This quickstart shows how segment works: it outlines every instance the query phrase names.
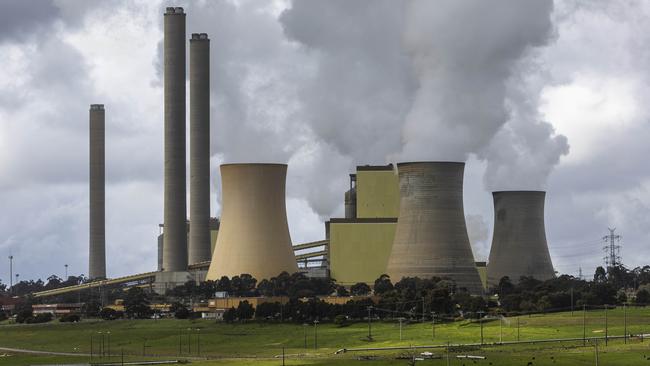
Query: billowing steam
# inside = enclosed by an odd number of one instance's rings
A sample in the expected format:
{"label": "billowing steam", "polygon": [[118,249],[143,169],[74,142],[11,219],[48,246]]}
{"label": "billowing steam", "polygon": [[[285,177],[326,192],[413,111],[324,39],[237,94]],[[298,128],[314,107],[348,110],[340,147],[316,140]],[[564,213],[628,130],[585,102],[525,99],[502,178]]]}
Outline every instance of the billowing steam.
{"label": "billowing steam", "polygon": [[534,65],[534,49],[545,45],[552,39],[553,29],[551,18],[553,4],[551,0],[512,0],[493,2],[474,0],[415,1],[405,2],[383,1],[337,1],[323,2],[296,1],[279,16],[286,35],[315,61],[315,73],[300,86],[300,119],[306,122],[317,137],[357,164],[383,163],[387,161],[436,160],[465,161],[472,153],[489,164],[485,179],[487,189],[540,189],[553,167],[568,150],[566,138],[555,135],[550,124],[539,121],[536,108],[540,90],[517,84],[529,70],[526,66]]}

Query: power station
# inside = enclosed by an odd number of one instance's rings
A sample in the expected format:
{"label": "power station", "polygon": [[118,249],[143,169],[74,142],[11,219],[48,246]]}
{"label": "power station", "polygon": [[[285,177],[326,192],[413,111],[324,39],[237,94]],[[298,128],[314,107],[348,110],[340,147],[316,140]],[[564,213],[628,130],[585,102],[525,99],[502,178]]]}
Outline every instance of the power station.
{"label": "power station", "polygon": [[[350,188],[344,194],[345,218],[332,218],[325,223],[325,240],[293,245],[290,235],[286,209],[286,164],[239,163],[221,165],[222,209],[220,218],[210,218],[210,41],[207,33],[193,33],[189,41],[189,203],[189,220],[187,208],[186,132],[186,14],[181,7],[167,7],[164,16],[164,220],[158,242],[158,271],[109,280],[118,283],[151,278],[159,292],[190,280],[199,281],[250,274],[259,281],[276,276],[282,272],[304,272],[311,276],[329,276],[346,287],[361,282],[371,283],[382,274],[388,274],[393,282],[409,277],[450,279],[473,294],[483,294],[488,284],[494,285],[505,275],[516,281],[520,276],[532,276],[539,279],[552,278],[554,273],[546,241],[544,222],[544,192],[528,191],[494,192],[494,235],[486,274],[485,263],[475,261],[466,227],[463,198],[464,162],[406,162],[381,166],[358,166],[350,178]],[[94,279],[106,278],[104,222],[104,105],[92,104],[90,111],[90,229],[89,276]]]}

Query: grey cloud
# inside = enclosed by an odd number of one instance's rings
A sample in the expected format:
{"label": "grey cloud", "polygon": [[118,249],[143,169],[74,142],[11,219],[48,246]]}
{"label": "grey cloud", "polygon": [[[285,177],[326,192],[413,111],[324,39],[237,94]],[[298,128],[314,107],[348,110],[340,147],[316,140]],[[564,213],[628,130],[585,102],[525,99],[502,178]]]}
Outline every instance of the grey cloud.
{"label": "grey cloud", "polygon": [[51,0],[22,0],[20,1],[6,1],[2,3],[2,10],[0,13],[0,41],[13,40],[18,40],[22,41],[33,36],[38,31],[48,27],[59,18],[59,10]]}

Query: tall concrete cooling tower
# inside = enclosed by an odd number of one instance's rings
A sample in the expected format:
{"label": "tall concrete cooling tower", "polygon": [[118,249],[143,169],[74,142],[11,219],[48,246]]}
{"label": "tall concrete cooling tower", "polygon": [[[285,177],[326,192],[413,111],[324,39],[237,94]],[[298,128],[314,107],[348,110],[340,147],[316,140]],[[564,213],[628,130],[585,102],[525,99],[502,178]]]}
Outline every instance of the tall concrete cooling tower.
{"label": "tall concrete cooling tower", "polygon": [[168,7],[164,15],[164,168],[164,232],[163,271],[186,271],[188,263],[187,230],[186,221],[187,210],[186,205],[186,125],[185,121],[186,107],[186,58],[185,35],[186,21],[183,8],[177,7]]}
{"label": "tall concrete cooling tower", "polygon": [[468,289],[471,293],[478,294],[482,293],[482,286],[476,266],[466,228],[463,204],[463,183],[464,163],[450,162],[417,162],[398,164],[400,196],[399,216],[392,250],[387,267],[387,273],[395,283],[404,277],[430,278],[434,276],[452,278],[458,287]]}
{"label": "tall concrete cooling tower", "polygon": [[250,274],[259,281],[276,276],[284,271],[291,273],[298,271],[288,227],[285,202],[285,185],[287,166],[283,164],[226,164],[221,166],[222,192],[222,209],[220,229],[211,264],[206,279],[213,280],[226,276],[230,277],[245,273]]}
{"label": "tall concrete cooling tower", "polygon": [[211,239],[209,223],[210,219],[210,74],[209,66],[210,62],[210,42],[206,33],[193,33],[190,40],[190,65],[189,69],[190,81],[190,227],[188,257],[189,265],[211,260]]}
{"label": "tall concrete cooling tower", "polygon": [[544,218],[544,211],[545,191],[503,191],[501,192],[493,192],[494,210],[494,230],[493,237],[487,270],[488,284],[492,286],[498,284],[502,277],[508,276],[512,282],[517,283],[521,276],[531,276],[540,280],[546,280],[554,277],[554,271],[546,240]]}
{"label": "tall concrete cooling tower", "polygon": [[90,132],[89,157],[89,187],[90,194],[89,199],[90,218],[89,216],[89,270],[88,275],[90,279],[102,278],[106,278],[105,239],[105,114],[104,105],[100,104],[93,104],[90,106],[89,127]]}

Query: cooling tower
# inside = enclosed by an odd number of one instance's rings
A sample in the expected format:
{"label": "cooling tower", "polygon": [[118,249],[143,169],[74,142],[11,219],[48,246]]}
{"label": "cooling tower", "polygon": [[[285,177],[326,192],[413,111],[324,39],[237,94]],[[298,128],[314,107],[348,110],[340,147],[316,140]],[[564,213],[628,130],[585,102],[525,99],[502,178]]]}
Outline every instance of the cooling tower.
{"label": "cooling tower", "polygon": [[186,109],[186,92],[185,15],[182,7],[168,7],[164,15],[164,165],[164,232],[163,271],[186,271],[188,263],[188,256],[186,218],[187,213],[186,200],[186,127],[185,119]]}
{"label": "cooling tower", "polygon": [[209,223],[210,219],[210,81],[209,62],[210,42],[206,33],[193,33],[190,40],[190,65],[189,69],[190,81],[190,214],[190,228],[188,254],[188,263],[192,264],[211,260],[211,240]]}
{"label": "cooling tower", "polygon": [[493,192],[494,210],[494,231],[487,271],[489,286],[497,285],[502,277],[507,276],[515,283],[519,281],[521,276],[531,276],[540,280],[546,280],[554,277],[554,270],[549,253],[545,234],[544,211],[545,191],[503,191],[501,192]]}
{"label": "cooling tower", "polygon": [[105,114],[104,105],[100,104],[94,104],[90,105],[89,120],[90,139],[89,144],[89,189],[90,193],[89,200],[89,269],[88,275],[90,279],[102,278],[106,278],[105,239]]}
{"label": "cooling tower", "polygon": [[466,228],[463,204],[463,183],[464,163],[450,162],[419,162],[398,164],[400,196],[399,214],[394,241],[386,270],[394,283],[405,277],[431,278],[435,276],[453,279],[459,288],[467,288],[471,293],[482,294],[482,286],[473,255]]}
{"label": "cooling tower", "polygon": [[231,277],[245,273],[250,274],[259,281],[276,276],[282,272],[294,273],[298,270],[293,250],[287,222],[285,200],[285,185],[287,166],[283,164],[226,164],[221,166],[222,192],[222,211],[220,228],[215,249],[206,279],[215,280],[225,276]]}

